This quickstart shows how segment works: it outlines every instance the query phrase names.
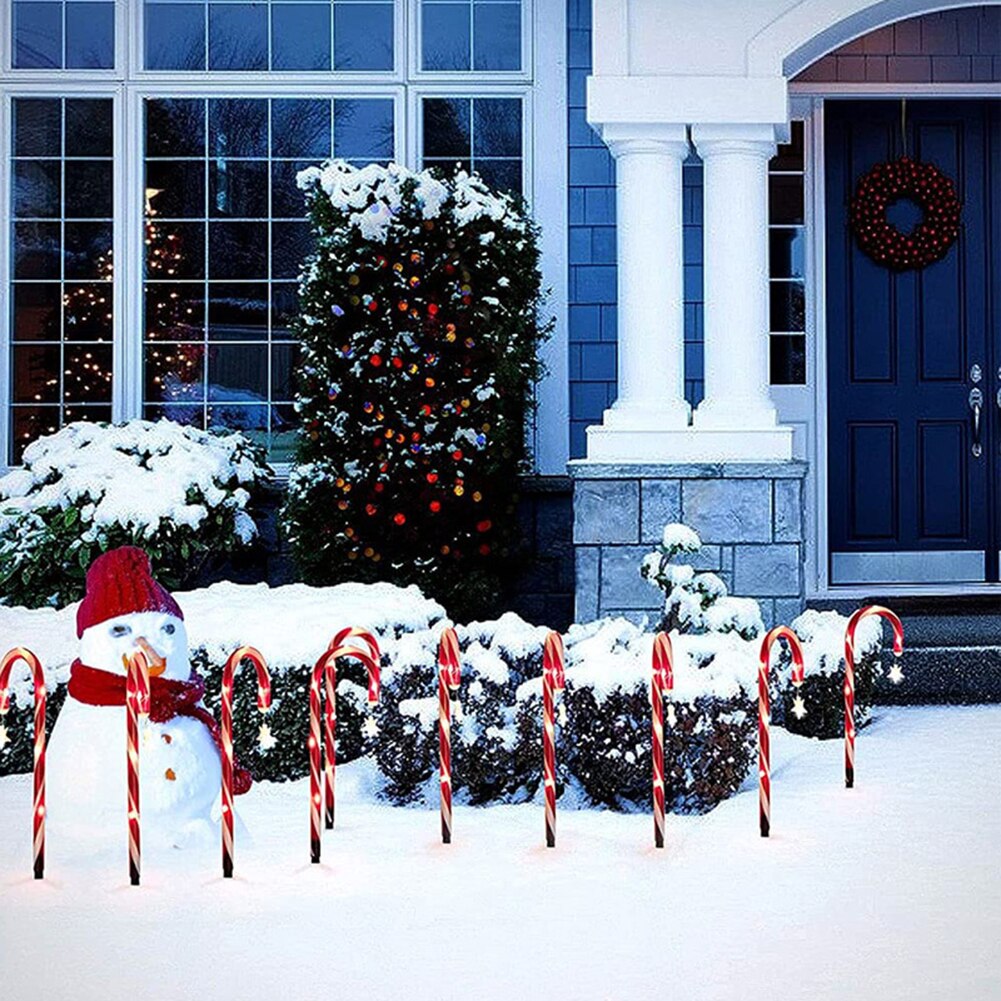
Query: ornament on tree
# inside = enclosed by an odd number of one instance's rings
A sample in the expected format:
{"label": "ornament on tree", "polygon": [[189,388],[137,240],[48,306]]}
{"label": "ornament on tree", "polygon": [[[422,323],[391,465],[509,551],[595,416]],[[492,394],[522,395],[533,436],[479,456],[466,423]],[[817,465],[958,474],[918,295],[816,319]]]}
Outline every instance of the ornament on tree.
{"label": "ornament on tree", "polygon": [[[962,206],[952,180],[932,164],[913,160],[905,156],[893,161],[878,164],[859,178],[851,205],[851,225],[859,248],[874,261],[895,271],[920,270],[945,257],[959,235]],[[897,201],[911,201],[922,210],[923,217],[911,233],[904,233],[887,219],[888,209]]]}

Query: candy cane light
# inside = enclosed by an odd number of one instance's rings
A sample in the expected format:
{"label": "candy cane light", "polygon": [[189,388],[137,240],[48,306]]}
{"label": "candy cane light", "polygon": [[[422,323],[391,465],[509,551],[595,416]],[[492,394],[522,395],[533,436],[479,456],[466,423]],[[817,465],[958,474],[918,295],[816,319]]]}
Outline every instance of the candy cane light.
{"label": "candy cane light", "polygon": [[454,628],[448,627],[443,632],[440,638],[438,653],[439,750],[440,804],[441,838],[444,844],[451,843],[452,827],[451,733],[451,701],[450,692],[456,690],[460,682],[460,660],[458,639]]}
{"label": "candy cane light", "polygon": [[652,655],[651,697],[652,719],[652,780],[655,847],[664,848],[665,824],[664,737],[664,696],[673,690],[673,652],[669,634],[661,632],[655,636]]}
{"label": "candy cane light", "polygon": [[[331,786],[334,780],[333,768],[321,771],[321,731],[320,722],[322,697],[321,682],[326,677],[327,705],[328,713],[333,702],[332,694],[335,664],[338,657],[351,657],[361,661],[368,671],[369,678],[368,699],[370,704],[378,701],[380,688],[379,661],[369,653],[352,646],[332,645],[319,658],[313,668],[310,689],[310,723],[308,741],[308,748],[310,764],[310,825],[311,863],[319,864],[321,856],[321,807],[324,801],[323,786],[325,776]],[[330,739],[335,739],[332,727],[329,731]]]}
{"label": "candy cane light", "polygon": [[140,884],[141,862],[139,735],[139,717],[148,715],[150,710],[150,692],[149,663],[143,650],[136,650],[127,658],[126,673],[127,782],[127,809],[130,884],[136,886]]}
{"label": "candy cane light", "polygon": [[560,633],[550,632],[546,637],[543,655],[543,749],[546,847],[555,847],[556,839],[556,771],[555,748],[555,694],[565,689],[564,647]]}
{"label": "candy cane light", "polygon": [[[336,660],[328,659],[325,677],[324,750],[325,794],[325,826],[327,830],[333,829],[335,820],[336,722],[336,691],[337,683]],[[357,639],[364,643],[371,659],[377,666],[382,658],[376,637],[370,632],[354,627],[346,627],[339,631],[328,646],[329,651],[346,645],[348,640]],[[376,704],[379,700],[380,674],[378,668],[374,671],[369,670],[369,704]]]}
{"label": "candy cane light", "polygon": [[234,762],[233,739],[233,688],[236,670],[244,660],[249,660],[255,667],[258,681],[257,704],[260,712],[266,712],[271,704],[271,686],[270,677],[265,660],[256,648],[244,645],[232,653],[224,668],[222,682],[221,723],[222,763],[222,854],[224,878],[231,878],[233,874],[234,840],[234,803],[233,782]]}
{"label": "candy cane light", "polygon": [[[792,681],[797,688],[803,683],[805,672],[804,660],[799,639],[793,631],[785,626],[777,626],[767,633],[761,644],[758,677],[759,712],[758,734],[759,738],[759,824],[761,837],[768,837],[770,833],[770,706],[768,686],[768,678],[772,645],[783,639],[789,647],[793,662]],[[798,714],[803,715],[802,701],[797,694]]]}
{"label": "candy cane light", "polygon": [[[0,662],[0,717],[8,712],[10,704],[10,679],[13,666],[19,661],[26,663],[32,675],[34,693],[34,732],[33,736],[34,758],[33,778],[34,782],[33,807],[33,870],[35,879],[42,879],[44,874],[45,850],[45,761],[46,739],[45,729],[46,711],[46,689],[44,673],[40,662],[34,653],[24,647],[17,647],[8,651]],[[0,748],[6,743],[6,729],[0,726]]]}
{"label": "candy cane light", "polygon": [[[849,620],[845,634],[845,672],[844,695],[845,739],[845,787],[851,789],[854,785],[856,728],[855,723],[855,633],[858,625],[865,617],[876,616],[884,618],[891,624],[894,633],[893,650],[895,657],[900,657],[903,652],[904,635],[902,623],[896,614],[883,606],[871,605],[858,609]],[[899,680],[899,676],[890,675],[895,680]]]}

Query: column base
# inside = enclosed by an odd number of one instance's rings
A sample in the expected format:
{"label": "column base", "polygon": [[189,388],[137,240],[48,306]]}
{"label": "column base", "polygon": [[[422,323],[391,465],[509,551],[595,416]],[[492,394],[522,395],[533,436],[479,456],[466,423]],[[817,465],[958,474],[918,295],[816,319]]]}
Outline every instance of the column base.
{"label": "column base", "polygon": [[694,427],[709,430],[725,430],[740,433],[747,430],[774,430],[778,425],[777,411],[770,400],[762,400],[758,397],[751,396],[741,399],[704,399],[695,410],[693,417]]}
{"label": "column base", "polygon": [[788,461],[792,459],[793,428],[779,425],[768,428],[666,428],[662,427],[626,428],[609,425],[606,412],[606,422],[586,428],[588,461],[614,463],[652,462],[656,463],[757,462]]}

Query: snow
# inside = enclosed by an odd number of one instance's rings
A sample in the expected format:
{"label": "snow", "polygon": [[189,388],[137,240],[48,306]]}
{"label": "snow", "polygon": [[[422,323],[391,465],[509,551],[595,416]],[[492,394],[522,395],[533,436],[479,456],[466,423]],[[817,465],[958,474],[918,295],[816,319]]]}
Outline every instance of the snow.
{"label": "snow", "polygon": [[[801,640],[804,657],[810,674],[840,674],[844,669],[845,630],[847,625],[845,618],[833,611],[807,610],[793,621],[791,627]],[[857,623],[855,633],[855,659],[859,660],[866,654],[879,648],[884,620],[877,616],[866,616]]]}
{"label": "snow", "polygon": [[453,844],[439,843],[437,810],[391,808],[372,801],[377,775],[367,761],[338,768],[338,829],[324,835],[322,865],[308,864],[307,783],[258,784],[237,804],[253,841],[237,831],[234,880],[221,880],[218,845],[168,853],[146,849],[141,888],[128,887],[124,822],[121,841],[87,855],[55,820],[49,825],[46,880],[30,879],[30,775],[0,779],[0,933],[5,997],[24,999],[68,997],[109,1001],[139,997],[177,1001],[207,997],[305,1001],[319,996],[500,1001],[515,997],[586,1001],[666,998],[885,1001],[950,998],[987,1001],[1001,992],[1001,867],[998,863],[1001,800],[994,794],[1001,765],[1001,707],[883,709],[859,741],[857,787],[843,789],[841,741],[810,741],[773,728],[773,836],[766,841],[757,834],[757,795],[753,783],[705,817],[668,816],[666,849],[653,850],[649,816],[569,809],[561,800],[556,849],[543,847],[543,813],[540,804],[455,809]]}

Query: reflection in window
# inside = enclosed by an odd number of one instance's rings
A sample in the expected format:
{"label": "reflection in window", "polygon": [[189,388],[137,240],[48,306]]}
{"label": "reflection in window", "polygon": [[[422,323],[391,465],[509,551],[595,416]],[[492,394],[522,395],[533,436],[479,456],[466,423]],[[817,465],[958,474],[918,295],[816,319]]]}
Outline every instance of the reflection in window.
{"label": "reflection in window", "polygon": [[147,214],[146,218],[144,396],[147,417],[164,417],[202,427],[214,425],[240,429],[270,447],[272,461],[287,460],[294,442],[293,373],[298,348],[288,326],[297,309],[297,278],[312,243],[303,200],[296,183],[297,171],[333,155],[361,164],[392,159],[394,152],[393,100],[381,98],[197,99],[147,100],[145,117]]}
{"label": "reflection in window", "polygon": [[421,69],[425,71],[473,71],[490,72],[519,71],[522,67],[522,13],[520,0],[421,0]]}
{"label": "reflection in window", "polygon": [[16,98],[12,99],[12,279],[10,299],[11,365],[10,462],[18,462],[26,444],[74,419],[109,420],[111,415],[112,371],[112,104],[111,100]]}
{"label": "reflection in window", "polygon": [[12,0],[12,64],[15,69],[106,69],[114,67],[114,0]]}
{"label": "reflection in window", "polygon": [[522,101],[518,98],[424,98],[423,103],[423,166],[439,166],[449,172],[457,166],[477,172],[489,184],[497,189],[521,192],[522,188]]}
{"label": "reflection in window", "polygon": [[259,0],[250,3],[239,0],[146,0],[144,8],[145,30],[145,67],[154,70],[203,71],[246,71],[250,70],[297,71],[392,71],[394,67],[394,5],[392,0]]}
{"label": "reflection in window", "polygon": [[770,382],[775,385],[801,385],[806,383],[806,335],[804,176],[804,133],[802,121],[793,121],[790,144],[780,145],[769,167],[770,353]]}

